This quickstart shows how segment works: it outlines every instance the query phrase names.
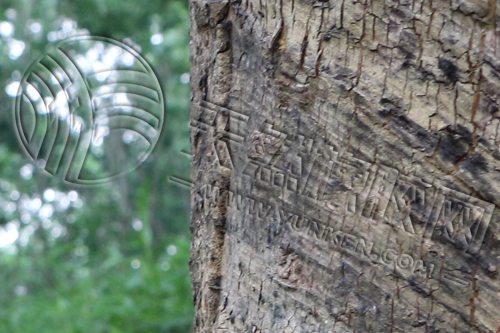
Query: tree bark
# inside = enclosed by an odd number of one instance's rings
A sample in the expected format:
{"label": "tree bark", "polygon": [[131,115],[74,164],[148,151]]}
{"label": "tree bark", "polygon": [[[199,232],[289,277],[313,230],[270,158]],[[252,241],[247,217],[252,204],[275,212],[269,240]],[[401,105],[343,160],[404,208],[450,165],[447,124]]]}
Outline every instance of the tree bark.
{"label": "tree bark", "polygon": [[191,116],[192,168],[192,269],[197,332],[500,332],[500,284],[498,277],[500,253],[499,211],[494,208],[500,204],[499,98],[500,90],[500,32],[497,26],[496,1],[478,0],[320,0],[191,0],[192,112]]}

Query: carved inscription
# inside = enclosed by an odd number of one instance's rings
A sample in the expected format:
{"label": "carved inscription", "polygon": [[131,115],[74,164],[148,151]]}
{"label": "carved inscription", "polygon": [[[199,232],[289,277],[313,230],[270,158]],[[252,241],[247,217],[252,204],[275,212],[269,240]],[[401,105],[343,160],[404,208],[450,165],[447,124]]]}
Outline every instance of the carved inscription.
{"label": "carved inscription", "polygon": [[[347,230],[340,225],[336,227],[329,226],[314,218],[295,212],[290,209],[254,198],[249,197],[230,191],[228,195],[228,208],[245,213],[247,217],[263,220],[278,220],[295,232],[307,239],[314,239],[325,244],[322,248],[326,251],[331,248],[353,254],[358,258],[373,264],[382,265],[391,271],[411,279],[416,283],[420,283],[422,288],[426,285],[430,288],[430,280],[441,283],[451,283],[458,287],[469,288],[470,284],[469,273],[455,267],[450,267],[439,261],[433,261],[429,258],[423,259],[411,253],[406,253],[394,247],[388,246],[383,242],[377,243]],[[220,187],[205,185],[199,189],[199,195],[203,198],[205,210],[209,211],[212,203],[219,202],[221,194]]]}
{"label": "carved inscription", "polygon": [[450,189],[425,183],[421,179],[405,177],[399,177],[395,190],[392,194],[387,213],[384,218],[386,222],[392,224],[410,234],[430,239],[433,235],[443,237],[452,242],[459,248],[469,253],[477,253],[480,248],[493,213],[494,205]]}
{"label": "carved inscription", "polygon": [[307,202],[322,208],[338,216],[350,216],[366,219],[375,223],[387,224],[416,238],[445,240],[466,253],[477,253],[480,249],[493,213],[494,205],[434,183],[430,183],[416,177],[402,175],[395,169],[361,160],[338,148],[314,140],[297,133],[288,133],[267,122],[250,134],[247,126],[250,116],[202,101],[199,118],[190,124],[198,131],[207,131],[215,127],[222,135],[214,148],[217,154],[228,157],[220,161],[231,161],[222,163],[220,167],[233,168],[231,149],[240,149],[248,139],[247,161],[242,170],[243,177],[247,177],[258,186],[275,190],[282,195],[292,194]]}

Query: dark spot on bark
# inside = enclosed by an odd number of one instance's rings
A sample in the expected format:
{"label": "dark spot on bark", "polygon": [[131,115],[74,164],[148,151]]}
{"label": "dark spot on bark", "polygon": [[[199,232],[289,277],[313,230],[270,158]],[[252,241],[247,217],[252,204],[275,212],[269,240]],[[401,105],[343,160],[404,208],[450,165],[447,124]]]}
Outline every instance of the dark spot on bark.
{"label": "dark spot on bark", "polygon": [[217,277],[212,277],[208,282],[209,289],[217,291],[220,291],[221,287],[221,277],[219,276],[215,276]]}
{"label": "dark spot on bark", "polygon": [[401,66],[401,69],[407,69],[411,67],[415,67],[415,64],[408,60],[405,60]]}
{"label": "dark spot on bark", "polygon": [[350,69],[342,66],[336,65],[335,68],[335,76],[333,77],[334,79],[342,81],[347,79],[356,77],[356,74]]}
{"label": "dark spot on bark", "polygon": [[342,33],[342,28],[336,27],[336,25],[332,25],[328,30],[324,31],[323,36],[324,37],[322,37],[324,41],[328,41],[334,38],[338,39],[342,37],[343,31]]}
{"label": "dark spot on bark", "polygon": [[458,79],[458,67],[453,63],[449,60],[440,58],[438,61],[438,67],[444,74],[451,83],[455,83]]}
{"label": "dark spot on bark", "polygon": [[408,60],[415,59],[416,57],[413,53],[409,51],[404,47],[400,45],[396,47],[398,48],[397,49],[403,54],[405,59]]}
{"label": "dark spot on bark", "polygon": [[396,115],[400,115],[402,108],[400,105],[400,101],[386,98],[382,98],[379,103],[385,107],[383,108],[389,109],[392,113]]}
{"label": "dark spot on bark", "polygon": [[422,70],[421,72],[422,76],[422,78],[424,81],[427,80],[433,80],[435,79],[435,75],[431,72],[426,70]]}
{"label": "dark spot on bark", "polygon": [[416,59],[415,53],[419,53],[419,43],[420,39],[413,29],[404,29],[400,34],[400,42],[399,47],[404,54],[406,59]]}
{"label": "dark spot on bark", "polygon": [[416,135],[419,140],[424,140],[428,138],[428,133],[424,130],[423,129],[418,131],[417,131]]}
{"label": "dark spot on bark", "polygon": [[457,126],[453,128],[453,127],[449,129],[453,134],[457,134],[463,139],[467,141],[467,143],[472,144],[473,140],[473,137],[471,132],[465,127],[461,125],[457,125]]}
{"label": "dark spot on bark", "polygon": [[343,184],[341,180],[337,179],[334,179],[327,184],[337,190],[344,192],[349,190],[349,188]]}
{"label": "dark spot on bark", "polygon": [[330,66],[326,65],[322,65],[320,68],[320,70],[323,74],[324,73],[331,75],[332,73]]}
{"label": "dark spot on bark", "polygon": [[379,110],[378,113],[381,116],[385,118],[386,117],[387,117],[392,114],[391,110],[387,109],[381,109],[383,110]]}
{"label": "dark spot on bark", "polygon": [[420,327],[425,325],[426,323],[426,321],[422,320],[418,320],[420,321],[414,321],[412,324],[413,327]]}
{"label": "dark spot on bark", "polygon": [[489,99],[487,99],[487,110],[490,114],[494,114],[498,112],[499,110],[499,108],[497,104],[493,101]]}
{"label": "dark spot on bark", "polygon": [[325,303],[330,313],[334,312],[333,311],[334,305],[335,307],[336,301],[335,302],[334,298],[329,297],[325,299]]}
{"label": "dark spot on bark", "polygon": [[454,164],[458,162],[467,155],[469,149],[472,142],[472,135],[469,130],[464,127],[460,125],[455,126],[448,126],[441,130],[441,141],[439,153],[440,156],[443,160]]}
{"label": "dark spot on bark", "polygon": [[487,160],[481,155],[477,153],[473,153],[470,157],[466,159],[462,165],[465,170],[466,170],[476,177],[478,177],[482,174],[480,173],[484,173],[488,172],[488,167]]}
{"label": "dark spot on bark", "polygon": [[284,319],[286,316],[284,312],[283,311],[282,307],[279,305],[275,305],[275,306],[273,314],[274,318],[280,319]]}
{"label": "dark spot on bark", "polygon": [[402,18],[406,18],[406,14],[401,10],[397,8],[392,8],[391,10],[391,14],[393,14],[397,17]]}

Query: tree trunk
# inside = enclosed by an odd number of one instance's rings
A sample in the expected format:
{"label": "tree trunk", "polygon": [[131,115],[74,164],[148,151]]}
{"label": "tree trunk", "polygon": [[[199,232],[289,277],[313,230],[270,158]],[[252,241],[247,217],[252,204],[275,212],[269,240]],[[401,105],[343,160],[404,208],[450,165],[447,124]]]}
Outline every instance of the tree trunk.
{"label": "tree trunk", "polygon": [[191,0],[192,114],[192,270],[197,332],[500,332],[500,285],[498,274],[500,254],[499,212],[494,207],[500,204],[499,102],[500,92],[500,32],[497,28],[496,2],[484,0],[317,0]]}

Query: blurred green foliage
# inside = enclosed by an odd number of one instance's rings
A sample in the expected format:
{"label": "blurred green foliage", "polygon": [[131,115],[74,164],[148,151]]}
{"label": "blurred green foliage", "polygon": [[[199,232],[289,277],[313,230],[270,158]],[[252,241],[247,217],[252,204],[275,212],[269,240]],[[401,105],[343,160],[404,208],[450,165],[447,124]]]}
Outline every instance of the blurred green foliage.
{"label": "blurred green foliage", "polygon": [[[188,265],[189,255],[189,191],[169,181],[170,176],[189,178],[189,159],[181,151],[189,151],[189,25],[187,0],[1,0],[0,6],[0,105],[0,200],[0,332],[17,333],[98,333],[191,332],[193,309]],[[17,141],[12,117],[14,100],[10,87],[19,80],[23,72],[44,50],[47,44],[68,37],[72,31],[107,37],[135,44],[154,69],[162,85],[166,101],[166,119],[163,133],[155,149],[146,162],[135,171],[112,182],[92,187],[77,187],[48,176],[24,155]],[[113,161],[99,161],[95,165],[96,172]]]}
{"label": "blurred green foliage", "polygon": [[103,255],[86,264],[67,258],[65,254],[69,248],[54,247],[34,264],[29,257],[25,256],[8,258],[3,264],[3,268],[16,273],[2,278],[7,278],[1,289],[11,288],[15,290],[21,288],[15,284],[22,280],[27,291],[25,295],[13,297],[3,294],[1,298],[0,332],[48,332],[188,332],[192,322],[190,295],[191,290],[187,276],[189,272],[186,264],[189,253],[189,244],[186,240],[175,239],[170,246],[175,246],[178,252],[174,255],[163,254],[153,262],[143,255],[133,256],[132,265],[141,265],[136,269],[131,268],[131,258],[122,253],[118,244],[109,244],[101,250]]}

